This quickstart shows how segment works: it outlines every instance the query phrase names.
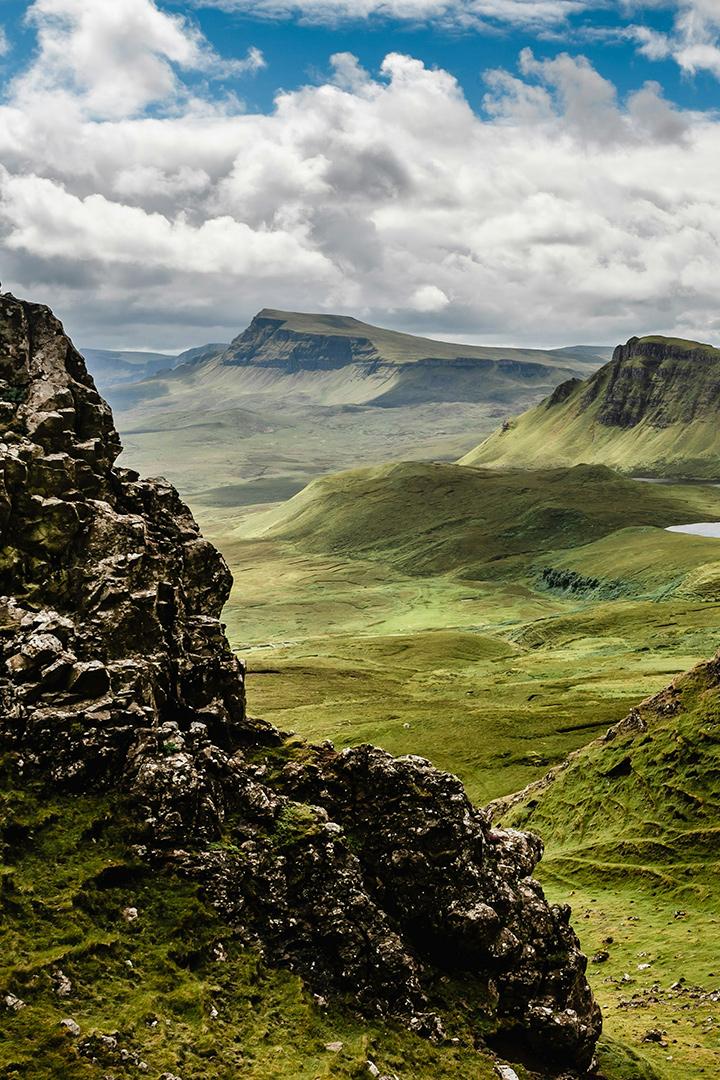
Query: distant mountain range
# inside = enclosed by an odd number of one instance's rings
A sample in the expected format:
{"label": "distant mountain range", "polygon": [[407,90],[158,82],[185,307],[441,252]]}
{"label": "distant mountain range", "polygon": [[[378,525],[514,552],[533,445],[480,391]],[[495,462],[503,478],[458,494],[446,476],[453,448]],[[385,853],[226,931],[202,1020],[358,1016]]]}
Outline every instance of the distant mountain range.
{"label": "distant mountain range", "polygon": [[192,498],[196,509],[206,506],[227,510],[289,498],[315,476],[359,465],[411,459],[453,460],[492,430],[503,416],[537,403],[561,381],[589,375],[612,355],[609,347],[580,346],[554,350],[501,348],[448,343],[378,328],[346,316],[306,314],[264,309],[230,345],[211,345],[163,360],[161,370],[145,375],[139,362],[120,379],[101,376],[90,352],[89,363],[113,409],[126,446],[125,463],[153,475],[164,473]]}
{"label": "distant mountain range", "polygon": [[599,462],[623,472],[659,478],[716,478],[720,476],[720,349],[693,341],[652,336],[632,339],[615,350],[612,361],[583,381],[575,378],[561,384],[544,401],[510,421],[461,459],[461,464],[490,467],[537,468]]}
{"label": "distant mountain range", "polygon": [[226,344],[215,343],[186,350],[176,355],[146,351],[85,348],[81,350],[98,387],[103,390],[109,387],[141,381],[184,364],[193,364],[198,363],[226,348]]}
{"label": "distant mountain range", "polygon": [[[125,377],[129,354],[118,354],[124,377],[104,386],[117,389],[110,395],[115,408],[129,408],[144,402],[170,398],[178,400],[201,389],[206,408],[257,395],[301,395],[323,405],[368,404],[390,407],[430,401],[514,401],[518,391],[550,389],[567,376],[589,374],[611,355],[608,347],[579,346],[553,350],[524,349],[454,344],[378,328],[346,316],[307,314],[263,309],[229,346],[209,345],[174,358],[164,357],[161,367],[154,354],[142,354],[149,369],[140,379]],[[87,354],[92,369],[98,351]],[[138,360],[133,370],[139,373],[142,365]]]}

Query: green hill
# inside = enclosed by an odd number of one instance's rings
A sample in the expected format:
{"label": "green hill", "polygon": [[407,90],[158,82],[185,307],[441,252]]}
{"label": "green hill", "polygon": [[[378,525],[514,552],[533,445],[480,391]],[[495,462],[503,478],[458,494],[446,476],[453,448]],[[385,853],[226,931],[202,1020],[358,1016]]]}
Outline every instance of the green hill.
{"label": "green hill", "polygon": [[603,537],[599,540],[568,551],[563,551],[539,563],[540,581],[544,587],[574,595],[597,599],[643,598],[665,599],[671,596],[715,601],[720,600],[720,546],[717,539],[672,532],[652,527],[629,527]]}
{"label": "green hill", "polygon": [[706,344],[659,337],[634,338],[616,349],[612,361],[583,382],[576,379],[563,383],[543,402],[509,422],[461,459],[461,463],[476,466],[534,468],[600,462],[625,472],[654,477],[717,478],[720,473],[720,350]]}
{"label": "green hill", "polygon": [[466,577],[496,577],[526,569],[543,552],[577,547],[629,526],[665,526],[696,521],[700,515],[715,521],[720,515],[720,494],[711,488],[650,485],[627,479],[602,466],[585,466],[521,473],[471,469],[449,464],[405,463],[358,470],[320,478],[277,509],[252,518],[243,535],[292,541],[305,551],[379,560],[408,573],[424,575],[455,571]]}
{"label": "green hill", "polygon": [[589,881],[622,879],[631,875],[652,889],[673,894],[679,899],[705,899],[713,892],[720,863],[720,806],[717,795],[720,772],[720,660],[716,657],[678,678],[665,690],[642,703],[604,737],[572,755],[567,763],[507,802],[512,806],[506,814],[515,825],[536,829],[552,841],[548,862],[554,874]]}
{"label": "green hill", "polygon": [[[603,737],[571,755],[568,761],[516,796],[496,803],[495,812],[505,823],[539,832],[545,839],[544,884],[553,895],[572,889],[574,909],[584,925],[583,942],[593,958],[590,967],[603,1008],[615,1035],[637,1045],[642,1060],[664,1079],[717,1077],[720,1064],[717,1012],[720,988],[717,948],[720,919],[717,885],[720,826],[720,661],[716,658],[679,677],[665,690],[642,703]],[[628,1076],[643,1076],[640,1066]]]}

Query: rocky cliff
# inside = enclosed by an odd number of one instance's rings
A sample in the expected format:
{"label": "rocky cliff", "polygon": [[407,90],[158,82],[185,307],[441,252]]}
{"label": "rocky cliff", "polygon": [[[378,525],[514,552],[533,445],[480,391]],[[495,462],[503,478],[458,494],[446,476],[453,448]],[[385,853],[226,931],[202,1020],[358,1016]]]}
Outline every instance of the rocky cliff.
{"label": "rocky cliff", "polygon": [[720,446],[720,350],[696,342],[654,337],[634,338],[616,348],[611,361],[584,381],[573,379],[561,384],[545,401],[508,423],[464,458],[464,464],[533,467],[600,462],[626,471],[655,476],[718,477]]}
{"label": "rocky cliff", "polygon": [[493,828],[488,814],[471,806],[459,781],[415,757],[396,759],[369,746],[341,752],[303,745],[246,715],[242,667],[227,643],[219,617],[230,586],[229,572],[171,486],[114,466],[120,447],[112,418],[60,324],[46,308],[0,296],[0,648],[0,736],[3,754],[18,784],[42,781],[58,790],[113,792],[132,809],[135,850],[149,865],[197,881],[220,913],[263,946],[270,961],[292,966],[322,995],[348,995],[359,1008],[402,1017],[416,1030],[441,1038],[442,1018],[430,1004],[432,983],[440,971],[470,979],[486,1003],[486,1035],[511,1034],[540,1060],[582,1071],[590,1066],[601,1020],[585,979],[585,964],[565,906],[549,906],[532,874],[543,848],[535,836]]}

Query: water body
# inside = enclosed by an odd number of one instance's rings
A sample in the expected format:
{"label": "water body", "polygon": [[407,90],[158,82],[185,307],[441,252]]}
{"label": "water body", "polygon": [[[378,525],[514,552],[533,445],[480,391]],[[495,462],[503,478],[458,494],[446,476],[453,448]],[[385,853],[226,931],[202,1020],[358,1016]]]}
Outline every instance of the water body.
{"label": "water body", "polygon": [[711,479],[695,479],[661,478],[634,476],[631,478],[636,481],[653,484],[683,486],[703,486],[720,487],[720,481]]}
{"label": "water body", "polygon": [[668,527],[666,531],[689,534],[693,535],[720,539],[720,522],[698,523]]}

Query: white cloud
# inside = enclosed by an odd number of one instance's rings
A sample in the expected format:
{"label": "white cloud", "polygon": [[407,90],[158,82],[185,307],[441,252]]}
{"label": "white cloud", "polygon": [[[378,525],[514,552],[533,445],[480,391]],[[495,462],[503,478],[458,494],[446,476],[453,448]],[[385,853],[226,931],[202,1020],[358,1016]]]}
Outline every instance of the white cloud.
{"label": "white cloud", "polygon": [[448,297],[443,290],[432,284],[427,284],[421,286],[415,290],[411,298],[410,306],[419,312],[428,313],[433,313],[441,311],[449,305],[450,301]]}
{"label": "white cloud", "polygon": [[672,33],[663,34],[641,25],[631,27],[630,32],[637,42],[639,51],[649,59],[657,60],[672,57],[686,74],[695,74],[699,71],[707,71],[720,79],[720,0],[672,0],[672,6],[678,6]]}
{"label": "white cloud", "polygon": [[220,77],[256,70],[264,64],[262,54],[253,47],[243,59],[227,61],[218,57],[199,32],[184,17],[160,11],[152,0],[123,0],[119,3],[102,0],[35,0],[28,9],[27,20],[38,32],[38,52],[29,69],[16,81],[14,92],[17,99],[31,106],[48,97],[65,95],[66,102],[99,118],[118,118],[137,114],[151,104],[187,96],[178,71],[197,71]]}
{"label": "white cloud", "polygon": [[[0,226],[5,286],[54,305],[80,340],[169,347],[225,338],[262,306],[350,312],[372,320],[431,332],[531,342],[612,341],[654,329],[710,337],[719,329],[715,283],[720,273],[720,124],[710,116],[674,110],[651,82],[625,100],[583,59],[563,53],[548,61],[524,51],[517,71],[489,72],[486,115],[474,113],[452,75],[395,52],[387,56],[379,73],[367,72],[350,54],[337,54],[329,81],[279,95],[272,114],[251,114],[229,104],[219,109],[183,87],[182,72],[198,65],[206,47],[187,23],[157,21],[151,0],[129,0],[117,18],[73,23],[70,60],[62,61],[41,44],[47,70],[41,80],[36,59],[0,111]],[[116,109],[108,97],[127,43],[129,12],[147,21],[132,94]],[[83,74],[80,62],[93,37],[108,59]],[[155,113],[135,115],[142,101]]]}
{"label": "white cloud", "polygon": [[10,48],[8,39],[5,31],[1,25],[0,27],[0,57],[4,56],[8,53]]}

